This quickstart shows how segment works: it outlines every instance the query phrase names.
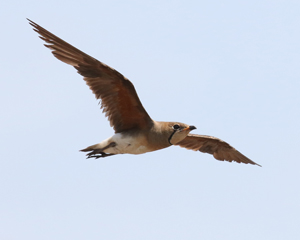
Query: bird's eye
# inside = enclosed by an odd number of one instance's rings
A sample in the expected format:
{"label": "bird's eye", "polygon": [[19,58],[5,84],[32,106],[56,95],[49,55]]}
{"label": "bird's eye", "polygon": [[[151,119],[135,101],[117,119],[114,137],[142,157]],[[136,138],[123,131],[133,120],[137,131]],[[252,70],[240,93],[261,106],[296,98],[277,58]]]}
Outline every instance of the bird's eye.
{"label": "bird's eye", "polygon": [[180,129],[180,126],[177,124],[176,123],[173,127],[174,130],[176,130]]}

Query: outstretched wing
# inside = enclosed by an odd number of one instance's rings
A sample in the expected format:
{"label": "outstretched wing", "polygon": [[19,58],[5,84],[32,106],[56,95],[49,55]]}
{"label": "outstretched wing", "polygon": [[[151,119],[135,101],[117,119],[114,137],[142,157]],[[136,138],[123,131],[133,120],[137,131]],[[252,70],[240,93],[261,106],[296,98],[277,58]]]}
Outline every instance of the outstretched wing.
{"label": "outstretched wing", "polygon": [[28,19],[28,20],[36,32],[41,35],[40,38],[46,42],[45,46],[50,49],[56,58],[76,68],[79,74],[83,76],[86,83],[94,93],[97,99],[101,100],[101,107],[110,122],[116,133],[135,128],[143,129],[151,127],[153,123],[152,120],[142,105],[132,83],[116,70],[106,65],[69,44],[32,21]]}
{"label": "outstretched wing", "polygon": [[234,161],[240,163],[251,164],[260,166],[260,165],[254,162],[242,154],[230,145],[220,139],[210,136],[201,135],[193,134],[188,134],[188,136],[183,140],[176,144],[174,145],[178,145],[185,148],[196,151],[200,151],[204,153],[208,153],[213,155],[215,159],[223,161],[227,161],[231,162]]}

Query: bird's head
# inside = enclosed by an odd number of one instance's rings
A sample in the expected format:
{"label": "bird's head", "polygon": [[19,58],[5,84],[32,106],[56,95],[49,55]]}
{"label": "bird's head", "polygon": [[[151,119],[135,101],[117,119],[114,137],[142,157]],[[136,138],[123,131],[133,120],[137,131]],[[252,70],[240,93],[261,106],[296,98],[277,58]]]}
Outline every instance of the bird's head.
{"label": "bird's head", "polygon": [[169,134],[169,136],[168,140],[171,145],[175,144],[183,140],[189,133],[191,131],[195,129],[196,129],[196,127],[191,125],[183,124],[185,123],[173,122],[169,122],[168,125],[167,130]]}

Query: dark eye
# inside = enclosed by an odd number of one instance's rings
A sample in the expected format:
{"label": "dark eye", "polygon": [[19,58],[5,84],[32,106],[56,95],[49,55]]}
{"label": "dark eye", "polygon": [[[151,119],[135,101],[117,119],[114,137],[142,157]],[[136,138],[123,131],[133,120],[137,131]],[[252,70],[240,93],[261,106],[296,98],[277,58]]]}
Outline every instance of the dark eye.
{"label": "dark eye", "polygon": [[174,130],[176,130],[180,129],[180,126],[177,124],[176,123],[173,127]]}

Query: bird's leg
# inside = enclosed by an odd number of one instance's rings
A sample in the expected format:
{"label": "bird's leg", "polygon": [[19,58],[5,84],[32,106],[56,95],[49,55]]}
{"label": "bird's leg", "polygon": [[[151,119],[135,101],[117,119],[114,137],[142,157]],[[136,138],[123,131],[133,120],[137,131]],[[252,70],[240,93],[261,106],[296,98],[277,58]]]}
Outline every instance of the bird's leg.
{"label": "bird's leg", "polygon": [[87,159],[92,158],[99,159],[97,158],[102,158],[114,155],[116,154],[108,154],[103,151],[111,147],[115,147],[116,145],[116,143],[115,142],[111,142],[110,144],[105,147],[100,149],[96,149],[87,154],[86,153]]}
{"label": "bird's leg", "polygon": [[98,152],[98,150],[96,154],[95,151],[95,150],[93,151],[92,152],[87,154],[87,159],[92,158],[99,159],[97,158],[102,158],[114,155],[116,154],[107,154],[103,152]]}

